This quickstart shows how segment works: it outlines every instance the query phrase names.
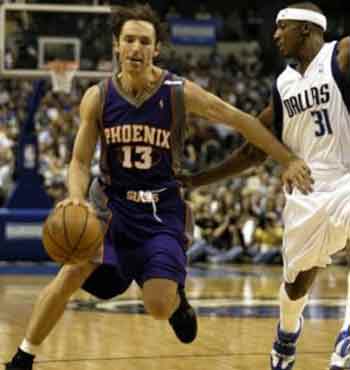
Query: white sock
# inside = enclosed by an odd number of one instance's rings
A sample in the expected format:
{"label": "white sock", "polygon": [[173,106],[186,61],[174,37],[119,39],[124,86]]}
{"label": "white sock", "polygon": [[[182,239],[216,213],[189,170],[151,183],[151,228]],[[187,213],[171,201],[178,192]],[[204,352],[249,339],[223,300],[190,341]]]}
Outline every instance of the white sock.
{"label": "white sock", "polygon": [[308,294],[301,298],[297,300],[291,300],[288,295],[285,289],[285,284],[283,283],[281,284],[279,297],[280,299],[280,326],[281,330],[287,333],[295,333],[299,330],[300,322],[300,318],[306,304],[308,300]]}
{"label": "white sock", "polygon": [[350,272],[348,273],[347,282],[347,291],[346,304],[346,308],[344,320],[342,329],[341,330],[341,331],[348,330],[350,325]]}
{"label": "white sock", "polygon": [[23,351],[32,355],[36,355],[36,353],[39,347],[39,345],[34,345],[24,338],[19,348]]}

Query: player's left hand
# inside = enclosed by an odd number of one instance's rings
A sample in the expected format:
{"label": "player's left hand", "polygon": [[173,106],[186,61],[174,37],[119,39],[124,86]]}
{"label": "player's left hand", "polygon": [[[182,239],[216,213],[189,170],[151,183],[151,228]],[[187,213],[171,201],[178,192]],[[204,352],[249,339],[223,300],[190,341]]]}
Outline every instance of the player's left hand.
{"label": "player's left hand", "polygon": [[295,187],[304,194],[308,194],[313,191],[313,187],[314,181],[311,175],[311,171],[305,162],[302,159],[296,158],[291,160],[285,169],[282,174],[282,180],[285,186],[288,193],[291,194],[294,187]]}

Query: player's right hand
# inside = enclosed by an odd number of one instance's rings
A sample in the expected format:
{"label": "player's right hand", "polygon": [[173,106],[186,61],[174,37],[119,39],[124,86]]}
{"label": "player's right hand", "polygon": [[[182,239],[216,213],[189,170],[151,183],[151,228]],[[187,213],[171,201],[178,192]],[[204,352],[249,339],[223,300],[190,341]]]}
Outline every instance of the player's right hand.
{"label": "player's right hand", "polygon": [[298,158],[293,158],[286,167],[282,174],[282,180],[288,193],[291,194],[294,187],[295,187],[304,194],[310,194],[313,190],[314,179],[312,178],[311,171],[307,165],[303,160]]}
{"label": "player's right hand", "polygon": [[67,206],[71,204],[74,205],[79,205],[87,208],[89,212],[94,214],[95,212],[95,211],[91,204],[84,199],[83,199],[76,197],[69,197],[65,199],[56,204],[55,208],[59,208]]}

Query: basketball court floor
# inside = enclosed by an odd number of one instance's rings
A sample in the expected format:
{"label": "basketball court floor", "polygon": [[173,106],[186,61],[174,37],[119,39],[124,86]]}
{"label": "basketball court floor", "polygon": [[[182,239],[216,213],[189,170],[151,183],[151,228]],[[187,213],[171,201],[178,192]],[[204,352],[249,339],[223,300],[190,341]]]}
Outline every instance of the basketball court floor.
{"label": "basketball court floor", "polygon": [[[230,265],[209,267],[202,264],[189,268],[188,295],[199,315],[199,336],[192,345],[185,345],[178,342],[167,323],[155,321],[144,313],[137,287],[133,286],[119,299],[104,302],[95,300],[83,292],[78,292],[70,303],[63,318],[41,348],[35,366],[35,370],[142,370],[269,370],[269,354],[275,333],[275,327],[278,315],[277,297],[281,276],[281,267],[237,266]],[[319,276],[312,293],[311,303],[305,313],[305,328],[299,342],[296,370],[327,370],[334,339],[341,325],[345,302],[347,271],[345,267],[333,266]],[[51,265],[18,266],[13,264],[0,266],[0,366],[10,358],[22,338],[33,303],[39,292],[51,278],[56,267]]]}

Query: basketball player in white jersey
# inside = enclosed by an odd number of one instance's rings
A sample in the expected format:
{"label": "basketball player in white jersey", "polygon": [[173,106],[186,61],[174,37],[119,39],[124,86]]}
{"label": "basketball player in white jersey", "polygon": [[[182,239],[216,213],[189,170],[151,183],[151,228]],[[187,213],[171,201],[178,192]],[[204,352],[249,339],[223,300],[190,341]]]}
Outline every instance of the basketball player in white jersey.
{"label": "basketball player in white jersey", "polygon": [[[311,169],[315,181],[313,194],[304,195],[296,189],[286,188],[286,204],[284,212],[285,230],[283,244],[284,280],[280,289],[280,319],[276,337],[271,354],[271,370],[292,370],[295,361],[296,343],[303,326],[302,312],[307,302],[309,290],[319,269],[331,263],[331,255],[344,248],[350,233],[350,57],[350,36],[336,42],[325,43],[323,35],[327,25],[327,20],[318,7],[311,3],[298,3],[280,11],[276,20],[277,27],[274,35],[274,39],[283,56],[294,59],[296,64],[287,66],[277,79],[273,89],[273,98],[271,104],[260,114],[259,119],[272,129],[284,144],[306,162]],[[247,144],[236,152],[224,163],[208,172],[183,180],[191,182],[193,186],[200,186],[240,172],[264,160],[264,154]],[[343,327],[337,339],[330,366],[331,370],[350,369],[350,311],[348,303]]]}

